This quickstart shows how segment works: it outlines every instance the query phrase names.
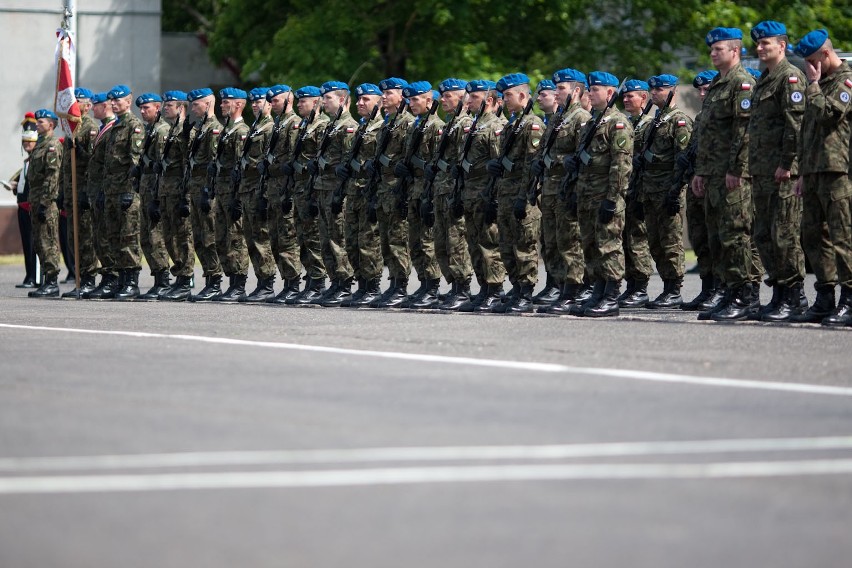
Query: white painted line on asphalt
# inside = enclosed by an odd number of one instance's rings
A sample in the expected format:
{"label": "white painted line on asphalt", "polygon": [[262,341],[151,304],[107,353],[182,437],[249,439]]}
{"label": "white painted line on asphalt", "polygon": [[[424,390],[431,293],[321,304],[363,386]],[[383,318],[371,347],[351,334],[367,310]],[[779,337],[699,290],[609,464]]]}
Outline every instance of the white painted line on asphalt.
{"label": "white painted line on asphalt", "polygon": [[19,477],[0,478],[0,495],[13,494],[87,493],[183,490],[286,488],[307,488],[417,484],[526,481],[689,479],[719,479],[852,474],[852,459],[770,462],[727,462],[700,464],[610,464],[423,467],[316,471],[290,471],[121,475]]}
{"label": "white painted line on asphalt", "polygon": [[463,365],[540,372],[600,376],[631,380],[732,388],[736,388],[837,396],[852,396],[852,388],[821,385],[754,380],[705,377],[631,370],[583,367],[574,367],[558,364],[487,359],[395,352],[363,350],[277,342],[258,341],[191,335],[52,327],[9,324],[0,324],[0,328],[99,335],[107,335],[140,338],[180,340],[213,344],[292,350],[432,363]]}
{"label": "white painted line on asphalt", "polygon": [[0,472],[19,472],[201,467],[224,466],[258,466],[296,464],[349,464],[387,462],[471,461],[494,460],[549,460],[596,457],[615,457],[698,454],[836,450],[852,449],[852,436],[829,437],[748,439],[630,442],[554,445],[498,446],[400,447],[341,449],[252,451],[194,452],[142,454],[5,458],[0,459]]}

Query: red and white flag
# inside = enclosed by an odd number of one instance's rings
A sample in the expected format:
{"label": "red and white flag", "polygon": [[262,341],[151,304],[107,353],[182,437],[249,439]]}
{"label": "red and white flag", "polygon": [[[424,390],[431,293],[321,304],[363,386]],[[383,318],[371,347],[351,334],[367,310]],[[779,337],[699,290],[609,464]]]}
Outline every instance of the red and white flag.
{"label": "red and white flag", "polygon": [[57,32],[58,43],[56,49],[57,77],[55,105],[55,111],[60,118],[64,131],[71,133],[80,123],[81,114],[74,91],[75,53],[76,49],[75,42],[71,31],[59,28]]}

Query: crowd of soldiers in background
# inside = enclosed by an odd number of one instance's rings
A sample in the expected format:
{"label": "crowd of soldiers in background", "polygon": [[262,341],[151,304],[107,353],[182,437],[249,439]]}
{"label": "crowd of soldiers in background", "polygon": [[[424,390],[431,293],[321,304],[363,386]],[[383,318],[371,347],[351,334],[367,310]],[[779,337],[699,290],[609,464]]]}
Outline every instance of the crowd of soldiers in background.
{"label": "crowd of soldiers in background", "polygon": [[[620,82],[610,73],[561,69],[532,89],[525,74],[509,73],[498,81],[446,79],[437,86],[393,77],[354,88],[337,81],[294,89],[283,85],[245,90],[222,88],[218,104],[211,88],[140,95],[134,100],[143,120],[133,115],[131,88],[120,84],[106,93],[75,91],[84,118],[63,145],[53,136],[58,118],[49,110],[37,111],[38,137],[27,176],[37,252],[44,269],[44,281],[31,297],[58,297],[57,215],[78,208],[80,287],[62,295],[87,299],[236,302],[514,313],[537,312],[590,317],[612,316],[627,308],[695,310],[699,319],[819,322],[829,325],[852,324],[852,184],[849,179],[851,69],[837,57],[826,30],[811,31],[794,48],[805,59],[805,74],[787,61],[788,39],[784,24],[767,20],[750,31],[765,70],[751,74],[741,65],[742,31],[716,27],[705,37],[715,69],[694,78],[704,104],[694,122],[677,105],[678,77],[666,74]],[[703,290],[687,302],[680,293],[684,275],[683,212],[697,260]],[[810,306],[803,289],[805,253],[816,273],[816,298]],[[143,254],[155,284],[144,294],[138,286]],[[652,301],[646,290],[655,266],[664,291]],[[192,294],[196,255],[203,271],[204,288]],[[548,278],[535,296],[540,253]],[[759,292],[764,275],[773,297],[761,306]],[[416,293],[407,293],[412,265],[421,284]],[[72,203],[71,154],[76,158],[76,203]],[[250,263],[258,280],[256,289],[245,290]],[[251,105],[253,124],[243,121],[244,105]],[[380,277],[386,268],[391,283],[382,291]],[[284,289],[274,290],[277,271]],[[442,277],[451,289],[438,292]],[[359,120],[349,115],[354,101]],[[531,112],[536,102],[544,117]]]}

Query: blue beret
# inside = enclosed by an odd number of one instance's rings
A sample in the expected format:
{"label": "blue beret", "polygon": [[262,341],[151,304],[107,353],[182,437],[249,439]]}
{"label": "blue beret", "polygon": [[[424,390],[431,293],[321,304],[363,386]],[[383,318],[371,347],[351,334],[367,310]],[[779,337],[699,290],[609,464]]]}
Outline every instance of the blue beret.
{"label": "blue beret", "polygon": [[670,74],[663,74],[655,76],[648,78],[648,84],[651,88],[674,87],[678,85],[679,81],[678,77]]}
{"label": "blue beret", "polygon": [[370,83],[363,83],[356,87],[356,95],[360,97],[364,95],[374,95],[381,96],[382,92],[378,85]]}
{"label": "blue beret", "polygon": [[770,20],[761,22],[752,28],[750,33],[752,40],[757,41],[764,38],[786,35],[787,32],[785,24]]}
{"label": "blue beret", "polygon": [[190,102],[209,96],[213,95],[212,89],[208,88],[202,88],[191,90],[187,95],[187,100]]}
{"label": "blue beret", "polygon": [[433,89],[432,92],[433,101],[439,99],[441,95],[438,91]]}
{"label": "blue beret", "polygon": [[95,93],[91,98],[91,102],[94,104],[98,104],[106,102],[108,99],[107,93],[106,92],[103,92],[99,93]]}
{"label": "blue beret", "polygon": [[597,71],[588,74],[588,84],[591,86],[598,85],[610,87],[618,87],[619,83],[618,78],[607,72]]}
{"label": "blue beret", "polygon": [[266,87],[257,87],[248,91],[248,100],[252,102],[259,100],[266,100],[266,94],[270,88]]}
{"label": "blue beret", "polygon": [[692,85],[696,88],[709,84],[718,74],[718,71],[714,70],[705,70],[698,74],[695,78]]}
{"label": "blue beret", "polygon": [[530,83],[529,77],[525,74],[521,73],[514,73],[503,76],[496,84],[497,91],[501,93],[506,90],[513,87]]}
{"label": "blue beret", "polygon": [[588,86],[587,80],[585,74],[575,69],[569,68],[564,69],[553,72],[552,79],[554,83],[567,82],[577,82]]}
{"label": "blue beret", "polygon": [[465,89],[468,93],[477,92],[487,91],[491,90],[496,89],[496,84],[494,81],[486,80],[473,80],[468,82]]}
{"label": "blue beret", "polygon": [[755,79],[759,79],[762,73],[759,69],[757,69],[749,67],[745,67],[746,71],[754,77]]}
{"label": "blue beret", "polygon": [[58,116],[52,111],[48,109],[38,109],[34,114],[36,119],[40,119],[44,118],[51,119],[58,122]]}
{"label": "blue beret", "polygon": [[828,39],[828,32],[824,29],[819,29],[810,32],[803,37],[794,49],[794,53],[802,57],[807,57],[817,52],[825,43]]}
{"label": "blue beret", "polygon": [[291,87],[285,84],[273,85],[275,86],[270,87],[265,96],[267,101],[271,102],[272,98],[280,94],[284,93],[291,92]]}
{"label": "blue beret", "polygon": [[743,36],[741,30],[737,28],[729,28],[717,27],[712,30],[706,35],[705,40],[706,44],[710,46],[717,42],[727,40],[741,40]]}
{"label": "blue beret", "polygon": [[426,93],[432,90],[432,85],[427,81],[416,81],[409,84],[403,88],[403,96],[407,98],[415,96]]}
{"label": "blue beret", "polygon": [[108,99],[117,99],[125,97],[130,95],[132,91],[128,86],[124,85],[115,85],[107,94]]}
{"label": "blue beret", "polygon": [[537,84],[536,91],[539,92],[547,90],[555,90],[556,86],[554,82],[548,79],[543,79]]}
{"label": "blue beret", "polygon": [[438,91],[442,94],[447,91],[464,90],[465,88],[466,82],[463,80],[455,78],[448,78],[441,82],[438,87]]}
{"label": "blue beret", "polygon": [[244,90],[231,87],[220,89],[219,96],[222,99],[247,99],[247,94]]}
{"label": "blue beret", "polygon": [[162,94],[163,102],[175,101],[184,102],[188,101],[188,97],[186,93],[182,91],[177,90],[168,91]]}
{"label": "blue beret", "polygon": [[[144,93],[136,98],[135,103],[136,107],[140,107],[144,104],[149,103],[160,102],[158,103],[164,102],[162,98],[159,94],[155,93]],[[109,97],[112,98],[120,98],[118,97]],[[112,91],[109,93],[112,94]]]}
{"label": "blue beret", "polygon": [[294,94],[296,98],[304,98],[319,97],[321,96],[321,92],[319,88],[314,86],[304,86],[296,90]]}
{"label": "blue beret", "polygon": [[[625,81],[623,88],[622,93],[637,91],[649,91],[650,89],[649,84],[644,81],[633,79]],[[617,78],[616,80],[616,87],[617,85]]]}
{"label": "blue beret", "polygon": [[88,89],[80,87],[74,89],[75,94],[75,98],[79,100],[84,99],[91,99],[93,95],[92,91]]}
{"label": "blue beret", "polygon": [[379,87],[382,91],[390,89],[402,89],[409,84],[403,79],[394,77],[390,77],[381,81],[379,84]]}
{"label": "blue beret", "polygon": [[349,87],[346,83],[338,81],[329,81],[324,83],[320,87],[321,94],[326,94],[326,93],[338,90],[344,90],[349,93]]}

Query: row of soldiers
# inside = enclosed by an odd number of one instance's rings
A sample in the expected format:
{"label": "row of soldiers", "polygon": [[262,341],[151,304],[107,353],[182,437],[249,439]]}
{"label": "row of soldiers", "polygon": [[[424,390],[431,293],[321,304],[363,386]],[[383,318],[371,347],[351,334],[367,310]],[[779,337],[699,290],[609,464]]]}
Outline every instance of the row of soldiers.
{"label": "row of soldiers", "polygon": [[[81,287],[64,295],[95,299],[245,302],[420,308],[503,313],[538,312],[603,317],[631,307],[692,309],[711,320],[819,321],[842,326],[852,319],[852,279],[849,270],[849,67],[838,60],[824,29],[810,33],[795,47],[808,63],[808,78],[784,59],[788,39],[782,23],[762,21],[751,33],[766,69],[756,81],[739,62],[743,34],[738,29],[716,28],[706,38],[717,73],[701,73],[694,83],[705,99],[695,124],[677,105],[678,78],[667,74],[620,83],[611,73],[561,69],[531,92],[528,76],[512,73],[497,81],[445,79],[435,91],[430,83],[392,78],[355,88],[356,121],[350,114],[350,88],[338,80],[292,90],[287,84],[245,91],[229,87],[218,92],[222,123],[215,114],[216,100],[211,89],[143,95],[135,99],[144,123],[131,114],[131,89],[120,84],[106,94],[76,91],[85,118],[63,149],[46,130],[36,149],[57,168],[30,168],[40,205],[33,210],[36,222],[47,227],[56,216],[55,194],[62,185],[65,208],[71,208],[69,155],[74,151],[77,164]],[[691,238],[699,260],[703,292],[686,303],[679,294],[684,272],[681,211],[685,200]],[[32,296],[57,296],[55,256],[35,231],[47,280]],[[799,232],[817,275],[817,300],[809,307],[801,288],[805,270]],[[652,260],[665,286],[654,301],[646,295]],[[137,285],[143,253],[156,283],[142,295]],[[206,283],[198,294],[190,294],[196,254]],[[760,307],[759,288],[764,271],[773,290],[772,302]],[[535,297],[540,245],[547,274],[545,286]],[[422,285],[413,295],[407,293],[412,264]],[[246,293],[249,262],[257,278],[257,289]],[[248,103],[255,118],[251,127],[241,118]],[[391,284],[382,292],[379,278],[386,267]],[[442,276],[452,286],[449,294],[438,294]],[[45,110],[37,112],[40,124],[56,120]],[[273,289],[277,270],[285,284],[279,294]],[[537,100],[545,119],[530,112]],[[471,295],[472,278],[479,282],[479,294]],[[840,283],[841,299],[836,303],[833,289]],[[506,277],[513,289],[502,294]]]}

